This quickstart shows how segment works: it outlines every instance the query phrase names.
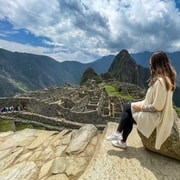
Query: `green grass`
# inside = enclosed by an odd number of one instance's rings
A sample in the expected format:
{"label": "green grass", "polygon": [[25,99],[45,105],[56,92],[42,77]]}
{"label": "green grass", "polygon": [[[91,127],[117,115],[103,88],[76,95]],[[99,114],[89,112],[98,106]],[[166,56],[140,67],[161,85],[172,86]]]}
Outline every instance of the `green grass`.
{"label": "green grass", "polygon": [[12,130],[12,123],[14,123],[10,120],[7,120],[3,119],[0,118],[0,132],[3,132]]}
{"label": "green grass", "polygon": [[[8,120],[0,118],[0,132],[13,131],[13,124],[12,120]],[[45,128],[40,126],[36,126],[34,127],[30,124],[21,123],[17,123],[16,126],[16,131],[22,130],[28,128],[35,129],[39,129],[44,130]]]}
{"label": "green grass", "polygon": [[32,128],[31,129],[33,128],[31,124],[17,124],[16,127],[16,131],[21,130],[28,128]]}
{"label": "green grass", "polygon": [[99,87],[102,89],[106,89],[105,90],[108,94],[110,96],[121,97],[119,98],[125,99],[129,101],[132,101],[133,99],[133,98],[123,91],[124,92],[119,92],[116,90],[116,86],[118,85],[115,84],[111,85],[107,85],[102,83],[98,85],[100,86]]}

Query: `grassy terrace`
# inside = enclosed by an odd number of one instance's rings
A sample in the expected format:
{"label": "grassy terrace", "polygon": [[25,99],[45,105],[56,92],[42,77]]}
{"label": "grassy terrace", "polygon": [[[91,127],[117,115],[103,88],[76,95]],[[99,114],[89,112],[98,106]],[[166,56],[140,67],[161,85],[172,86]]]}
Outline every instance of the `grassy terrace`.
{"label": "grassy terrace", "polygon": [[109,85],[101,83],[100,85],[99,83],[99,87],[102,89],[106,89],[105,90],[108,94],[110,96],[121,97],[119,98],[125,99],[129,101],[133,101],[134,100],[131,96],[130,97],[128,93],[124,91],[118,92],[116,89],[116,84]]}
{"label": "grassy terrace", "polygon": [[[0,118],[0,132],[11,131],[13,131],[13,121],[11,120],[4,119]],[[32,125],[30,124],[22,124],[24,123],[16,125],[16,130],[21,130],[27,128],[32,128]]]}
{"label": "grassy terrace", "polygon": [[[127,92],[124,91],[120,92],[117,91],[116,88],[117,85],[115,84],[109,85],[102,83],[98,85],[100,86],[99,87],[102,89],[106,89],[105,90],[108,94],[110,96],[114,96],[119,97],[123,99],[125,99],[129,101],[133,101],[134,99],[130,96],[129,96]],[[180,117],[180,107],[174,107],[175,111],[176,110],[178,117]]]}
{"label": "grassy terrace", "polygon": [[[0,118],[0,132],[13,131],[14,131],[14,128],[13,121],[11,120]],[[15,127],[16,126],[15,130],[17,131],[22,130],[26,128],[37,129],[42,129],[44,130],[45,128],[41,126],[32,126],[31,124],[27,123],[16,123]]]}
{"label": "grassy terrace", "polygon": [[11,120],[7,120],[0,118],[0,132],[2,132],[12,130],[12,121]]}

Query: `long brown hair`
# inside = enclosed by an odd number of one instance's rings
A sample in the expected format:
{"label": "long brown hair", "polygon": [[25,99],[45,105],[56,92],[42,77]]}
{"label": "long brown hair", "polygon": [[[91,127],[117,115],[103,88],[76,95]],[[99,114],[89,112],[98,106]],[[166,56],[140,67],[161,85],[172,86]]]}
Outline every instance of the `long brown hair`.
{"label": "long brown hair", "polygon": [[[151,75],[149,80],[149,84],[152,85],[153,85],[159,75],[161,77],[165,80],[166,89],[174,91],[175,89],[175,84],[176,72],[175,70],[170,63],[168,58],[165,52],[161,51],[157,51],[151,56],[150,61],[150,65]],[[170,83],[168,79],[168,77],[170,79]]]}

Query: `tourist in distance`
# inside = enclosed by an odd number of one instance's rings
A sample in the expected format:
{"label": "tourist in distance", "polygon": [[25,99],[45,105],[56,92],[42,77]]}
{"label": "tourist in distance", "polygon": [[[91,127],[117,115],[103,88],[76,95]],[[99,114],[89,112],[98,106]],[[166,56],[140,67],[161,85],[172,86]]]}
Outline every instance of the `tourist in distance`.
{"label": "tourist in distance", "polygon": [[173,104],[172,99],[173,93],[175,89],[175,81],[176,73],[174,69],[171,65],[167,56],[163,51],[158,51],[153,54],[150,59],[150,72],[151,72],[149,80],[149,86],[144,100],[125,104],[121,116],[119,124],[116,131],[106,137],[106,140],[112,141],[112,145],[123,149],[127,148],[126,141],[133,127],[133,122],[137,123],[137,128],[145,137],[149,138],[149,137],[156,128],[156,135],[155,148],[159,150],[161,146],[170,135],[174,120],[173,113]]}

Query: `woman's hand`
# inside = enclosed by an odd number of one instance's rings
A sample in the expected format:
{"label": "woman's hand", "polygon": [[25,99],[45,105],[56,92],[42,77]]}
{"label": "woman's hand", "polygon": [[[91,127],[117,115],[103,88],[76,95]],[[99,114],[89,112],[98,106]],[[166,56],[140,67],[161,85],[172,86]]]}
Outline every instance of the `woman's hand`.
{"label": "woman's hand", "polygon": [[135,105],[134,105],[131,107],[135,110],[133,111],[140,112],[141,110],[141,106]]}

